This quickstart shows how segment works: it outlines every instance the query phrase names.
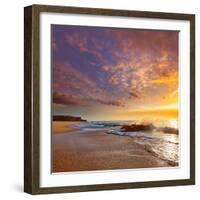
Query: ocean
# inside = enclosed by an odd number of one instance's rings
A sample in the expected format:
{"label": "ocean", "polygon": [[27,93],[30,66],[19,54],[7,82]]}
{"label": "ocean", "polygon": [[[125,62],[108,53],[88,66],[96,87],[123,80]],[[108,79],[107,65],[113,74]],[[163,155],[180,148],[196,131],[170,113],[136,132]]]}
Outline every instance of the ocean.
{"label": "ocean", "polygon": [[160,130],[158,132],[158,128],[162,127],[166,127],[177,128],[177,124],[174,121],[170,120],[169,121],[165,120],[166,121],[155,121],[151,122],[156,128],[150,131],[145,131],[125,132],[120,129],[124,125],[147,123],[148,122],[134,121],[93,121],[81,123],[74,125],[75,126],[81,129],[82,134],[86,131],[102,130],[104,132],[108,134],[112,134],[121,136],[122,137],[129,137],[133,139],[133,141],[141,145],[145,148],[145,150],[157,157],[168,162],[171,166],[178,166],[179,162],[179,134],[167,133],[166,131],[164,132]]}

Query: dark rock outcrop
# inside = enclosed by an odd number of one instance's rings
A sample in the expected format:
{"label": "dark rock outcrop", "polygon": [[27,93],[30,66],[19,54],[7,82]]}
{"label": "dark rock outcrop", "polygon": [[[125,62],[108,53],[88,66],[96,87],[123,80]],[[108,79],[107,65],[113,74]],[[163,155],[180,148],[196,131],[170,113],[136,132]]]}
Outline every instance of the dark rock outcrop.
{"label": "dark rock outcrop", "polygon": [[149,131],[154,129],[156,127],[152,124],[146,124],[148,125],[140,124],[133,124],[129,125],[123,125],[121,128],[121,130],[125,132],[127,132],[131,131],[129,132],[134,131],[132,132],[139,131]]}
{"label": "dark rock outcrop", "polygon": [[124,125],[121,127],[121,131],[126,132],[130,132],[145,131],[149,131],[153,130],[160,131],[164,133],[174,134],[178,134],[178,130],[177,128],[167,127],[162,127],[158,128],[156,127],[151,123],[149,124],[138,124]]}
{"label": "dark rock outcrop", "polygon": [[177,134],[178,134],[178,129],[170,127],[162,127],[157,129],[158,131],[162,131],[164,133]]}

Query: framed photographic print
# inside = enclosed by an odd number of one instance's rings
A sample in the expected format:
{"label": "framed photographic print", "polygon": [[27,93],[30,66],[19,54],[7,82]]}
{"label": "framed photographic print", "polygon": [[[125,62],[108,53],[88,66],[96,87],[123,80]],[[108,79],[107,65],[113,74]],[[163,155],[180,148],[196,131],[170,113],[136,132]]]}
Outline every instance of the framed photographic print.
{"label": "framed photographic print", "polygon": [[25,94],[24,169],[24,191],[33,194],[69,192],[167,186],[184,185],[190,185],[195,183],[195,16],[190,14],[150,12],[70,7],[39,5],[33,5],[25,8],[24,56],[25,64],[25,81],[24,88]]}

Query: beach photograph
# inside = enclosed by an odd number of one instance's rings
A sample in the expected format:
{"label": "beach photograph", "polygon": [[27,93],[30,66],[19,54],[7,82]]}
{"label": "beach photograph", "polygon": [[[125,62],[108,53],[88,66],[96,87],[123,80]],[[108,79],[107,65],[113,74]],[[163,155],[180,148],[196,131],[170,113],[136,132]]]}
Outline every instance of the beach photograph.
{"label": "beach photograph", "polygon": [[180,144],[179,121],[179,104],[178,41],[179,32],[175,31],[104,27],[61,25],[51,24],[51,55],[52,59],[51,78],[51,147],[52,151],[51,168],[52,173],[88,171],[134,169],[165,168],[179,167],[179,148]]}

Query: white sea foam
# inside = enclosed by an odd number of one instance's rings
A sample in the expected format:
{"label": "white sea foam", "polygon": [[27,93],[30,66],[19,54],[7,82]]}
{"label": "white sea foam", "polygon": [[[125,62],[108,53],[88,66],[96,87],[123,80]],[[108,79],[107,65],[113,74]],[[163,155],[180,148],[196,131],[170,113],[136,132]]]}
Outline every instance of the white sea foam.
{"label": "white sea foam", "polygon": [[[121,126],[126,124],[127,125],[134,124],[137,122],[133,121],[94,121],[92,122],[85,122],[74,125],[75,126],[79,128],[84,132],[84,131],[88,131],[101,130],[108,134],[112,134],[126,137],[130,137],[134,140],[133,141],[141,145],[149,152],[155,156],[166,161],[171,165],[178,165],[179,159],[179,136],[180,135],[176,134],[165,133],[161,131],[156,131],[156,129],[151,131],[143,131],[129,132],[121,131]],[[157,121],[159,122],[154,122],[154,125],[158,127],[165,126],[169,126],[168,122],[163,122]],[[139,121],[138,124],[140,123]]]}
{"label": "white sea foam", "polygon": [[143,146],[147,151],[151,153],[155,156],[166,161],[171,165],[178,165],[179,156],[179,148],[178,135],[174,134],[168,134],[161,132],[152,131],[144,132],[124,132],[112,130],[112,131],[107,132],[109,133],[122,136],[127,136],[133,138],[135,142]]}

